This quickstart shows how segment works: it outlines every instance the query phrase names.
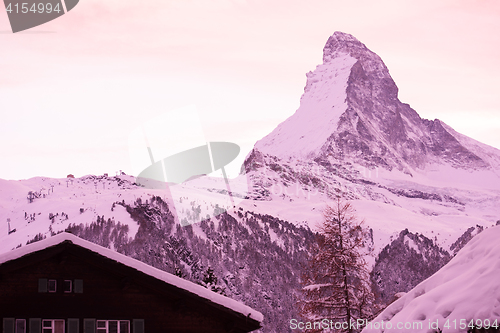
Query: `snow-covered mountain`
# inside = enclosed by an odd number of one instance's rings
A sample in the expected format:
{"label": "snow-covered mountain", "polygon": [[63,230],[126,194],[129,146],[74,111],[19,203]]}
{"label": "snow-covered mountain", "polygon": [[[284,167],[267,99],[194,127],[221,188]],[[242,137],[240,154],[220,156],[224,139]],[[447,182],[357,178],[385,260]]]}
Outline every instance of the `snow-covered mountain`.
{"label": "snow-covered mountain", "polygon": [[[450,253],[435,245],[433,241],[421,234],[414,234],[405,229],[388,245],[379,253],[371,274],[372,279],[375,292],[383,304],[387,304],[391,302],[397,293],[409,290],[419,283],[433,274],[451,259]],[[469,241],[471,238],[464,237],[463,239]]]}
{"label": "snow-covered mountain", "polygon": [[338,193],[352,200],[359,214],[374,231],[376,247],[380,250],[404,229],[423,234],[448,250],[454,241],[469,227],[479,225],[486,227],[493,225],[500,219],[497,209],[500,198],[500,150],[483,144],[457,132],[441,121],[423,119],[410,106],[399,101],[397,88],[381,58],[351,35],[336,31],[328,40],[323,51],[323,63],[307,75],[307,82],[298,110],[268,135],[256,143],[254,148],[245,160],[245,170],[253,185],[252,198],[270,202],[290,201],[306,210],[318,209]]}
{"label": "snow-covered mountain", "polygon": [[484,231],[475,237],[447,264],[436,273],[416,286],[382,311],[362,332],[382,332],[386,331],[397,332],[460,332],[473,331],[474,327],[496,328],[491,331],[497,331],[500,324],[500,281],[498,277],[500,273],[500,244],[497,240],[500,236],[500,227],[497,226]]}
{"label": "snow-covered mountain", "polygon": [[497,169],[500,161],[500,151],[473,141],[465,136],[458,134],[440,120],[424,120],[410,106],[399,101],[398,96],[398,89],[381,58],[352,36],[341,32],[336,32],[328,40],[323,51],[323,64],[307,74],[307,81],[299,108],[294,115],[282,123],[270,134],[256,143],[255,149],[265,154],[276,156],[283,160],[297,158],[329,163],[333,160],[351,162],[370,168],[396,169],[411,174],[414,169],[424,169],[432,163],[445,164],[462,169]]}

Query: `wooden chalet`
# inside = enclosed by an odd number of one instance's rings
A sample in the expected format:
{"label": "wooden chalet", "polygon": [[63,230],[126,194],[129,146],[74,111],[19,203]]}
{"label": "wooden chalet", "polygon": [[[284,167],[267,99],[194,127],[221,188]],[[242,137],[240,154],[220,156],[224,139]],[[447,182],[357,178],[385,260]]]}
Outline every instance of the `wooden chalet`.
{"label": "wooden chalet", "polygon": [[62,233],[50,238],[30,244],[0,255],[0,314],[3,324],[3,333],[98,333],[223,332],[249,332],[260,328],[263,318],[262,314],[241,303],[211,291],[203,287],[113,251],[81,239],[69,233]]}

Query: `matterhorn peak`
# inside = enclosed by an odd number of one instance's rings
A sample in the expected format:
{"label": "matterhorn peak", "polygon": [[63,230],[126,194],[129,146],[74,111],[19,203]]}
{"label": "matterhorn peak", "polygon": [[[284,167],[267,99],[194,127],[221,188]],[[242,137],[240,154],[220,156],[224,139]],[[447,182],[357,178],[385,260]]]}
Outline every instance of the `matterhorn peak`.
{"label": "matterhorn peak", "polygon": [[324,47],[323,52],[323,62],[326,64],[337,58],[347,54],[359,62],[358,66],[368,75],[381,79],[389,79],[392,81],[387,68],[380,57],[366,47],[366,46],[353,36],[349,34],[337,31],[329,38]]}
{"label": "matterhorn peak", "polygon": [[425,168],[429,164],[444,163],[460,168],[484,168],[489,166],[489,159],[474,150],[469,150],[465,141],[446,125],[438,120],[430,121],[423,119],[410,106],[399,101],[398,96],[398,89],[382,59],[350,34],[335,32],[328,40],[323,50],[323,64],[318,65],[314,71],[307,73],[307,81],[299,108],[292,116],[282,123],[270,134],[256,143],[255,148],[259,152],[286,160],[290,159],[309,161],[313,160],[320,164],[336,163],[343,161],[373,168],[396,169],[408,174],[412,174],[412,170]]}
{"label": "matterhorn peak", "polygon": [[350,55],[356,58],[355,54],[357,55],[363,52],[370,52],[366,46],[353,36],[349,34],[338,31],[336,31],[327,41],[323,50],[323,62],[329,62],[333,58],[334,58],[340,53],[345,53]]}

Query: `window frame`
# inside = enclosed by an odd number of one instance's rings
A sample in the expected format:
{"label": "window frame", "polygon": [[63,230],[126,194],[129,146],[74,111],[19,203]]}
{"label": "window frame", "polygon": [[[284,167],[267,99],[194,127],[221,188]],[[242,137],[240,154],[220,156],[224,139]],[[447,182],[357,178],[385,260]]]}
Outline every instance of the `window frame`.
{"label": "window frame", "polygon": [[[26,333],[27,329],[26,323],[26,319],[15,319],[15,333]],[[23,322],[24,324],[23,330],[18,330],[18,323],[20,323]]]}
{"label": "window frame", "polygon": [[[64,280],[63,281],[63,293],[72,293],[73,291],[73,281],[71,280],[66,279]],[[66,289],[66,283],[69,283],[69,290]]]}
{"label": "window frame", "polygon": [[[47,291],[50,293],[56,293],[57,291],[57,280],[55,279],[49,279],[47,282]],[[53,285],[54,289],[52,291],[51,287],[51,283],[55,284]]]}

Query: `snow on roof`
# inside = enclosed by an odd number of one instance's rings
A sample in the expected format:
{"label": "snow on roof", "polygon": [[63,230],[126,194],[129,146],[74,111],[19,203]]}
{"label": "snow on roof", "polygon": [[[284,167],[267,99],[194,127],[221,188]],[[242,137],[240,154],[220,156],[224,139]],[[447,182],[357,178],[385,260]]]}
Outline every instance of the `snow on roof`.
{"label": "snow on roof", "polygon": [[[380,314],[362,331],[363,333],[388,331],[393,332],[423,332],[438,331],[430,323],[437,323],[439,328],[444,332],[465,332],[469,327],[460,327],[462,322],[468,324],[472,321],[489,319],[492,326],[495,320],[500,327],[500,241],[500,225],[488,229],[473,238],[452,260],[433,275],[419,284],[410,291],[390,305]],[[392,324],[392,330],[387,326]]]}
{"label": "snow on roof", "polygon": [[70,233],[63,232],[47,239],[39,241],[5,253],[0,254],[0,265],[7,262],[61,243],[67,240],[74,244],[82,247],[132,268],[163,281],[169,284],[185,290],[218,304],[249,317],[259,322],[263,322],[263,315],[259,312],[237,301],[211,291],[201,286],[171,274],[148,265],[140,261],[82,239]]}

